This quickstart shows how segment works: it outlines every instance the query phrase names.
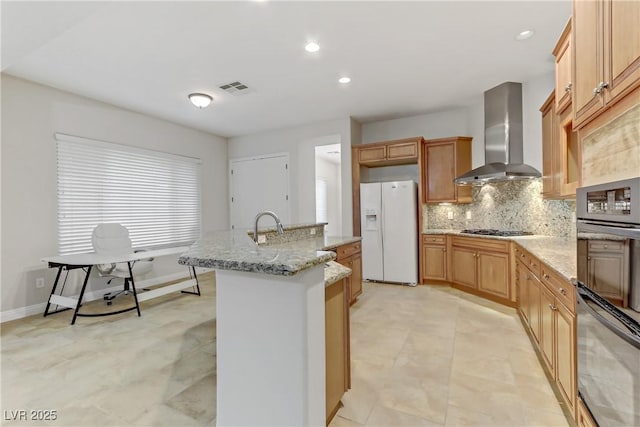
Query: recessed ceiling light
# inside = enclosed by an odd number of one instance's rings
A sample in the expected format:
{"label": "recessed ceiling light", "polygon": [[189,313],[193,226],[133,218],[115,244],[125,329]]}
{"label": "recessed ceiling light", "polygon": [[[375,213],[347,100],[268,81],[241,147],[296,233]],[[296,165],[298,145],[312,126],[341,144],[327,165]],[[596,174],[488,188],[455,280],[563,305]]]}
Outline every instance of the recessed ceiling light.
{"label": "recessed ceiling light", "polygon": [[209,106],[213,99],[210,95],[202,93],[192,93],[188,96],[192,104],[198,108],[205,108]]}
{"label": "recessed ceiling light", "polygon": [[351,80],[350,78],[345,76],[346,77],[342,77],[337,81],[342,84],[346,84],[351,82]]}
{"label": "recessed ceiling light", "polygon": [[525,30],[521,32],[516,36],[516,40],[525,40],[531,38],[535,33],[535,31],[533,30]]}
{"label": "recessed ceiling light", "polygon": [[320,47],[316,42],[309,42],[305,47],[305,51],[313,53],[319,51]]}

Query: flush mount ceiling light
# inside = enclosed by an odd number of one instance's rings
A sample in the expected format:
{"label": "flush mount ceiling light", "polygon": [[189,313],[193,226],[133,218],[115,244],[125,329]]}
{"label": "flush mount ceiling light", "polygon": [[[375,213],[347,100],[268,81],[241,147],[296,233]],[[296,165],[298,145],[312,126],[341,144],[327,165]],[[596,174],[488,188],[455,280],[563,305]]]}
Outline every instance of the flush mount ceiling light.
{"label": "flush mount ceiling light", "polygon": [[213,99],[210,95],[202,93],[192,93],[188,96],[192,104],[198,108],[205,108],[209,106]]}
{"label": "flush mount ceiling light", "polygon": [[346,77],[342,77],[337,81],[342,84],[346,84],[351,82],[351,80],[350,78],[345,76]]}
{"label": "flush mount ceiling light", "polygon": [[520,40],[519,41],[528,39],[532,37],[535,33],[535,31],[533,30],[525,30],[521,32],[516,36],[516,40]]}
{"label": "flush mount ceiling light", "polygon": [[320,47],[316,42],[310,42],[305,45],[305,50],[308,52],[314,53],[318,51],[319,51]]}

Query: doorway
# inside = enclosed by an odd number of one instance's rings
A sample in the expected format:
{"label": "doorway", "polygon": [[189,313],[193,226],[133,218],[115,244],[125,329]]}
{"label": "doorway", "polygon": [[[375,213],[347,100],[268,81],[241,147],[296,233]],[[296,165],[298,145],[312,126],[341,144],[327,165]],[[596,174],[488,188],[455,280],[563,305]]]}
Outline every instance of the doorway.
{"label": "doorway", "polygon": [[315,200],[316,210],[315,214],[316,222],[326,222],[325,231],[325,235],[336,236],[342,234],[342,205],[341,154],[341,144],[335,143],[336,144],[321,145],[315,146]]}

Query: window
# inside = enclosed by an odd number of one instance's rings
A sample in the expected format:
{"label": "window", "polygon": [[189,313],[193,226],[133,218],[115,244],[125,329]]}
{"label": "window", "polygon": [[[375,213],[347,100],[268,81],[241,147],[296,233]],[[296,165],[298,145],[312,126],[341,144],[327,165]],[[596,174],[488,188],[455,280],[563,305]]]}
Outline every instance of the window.
{"label": "window", "polygon": [[93,228],[99,223],[119,223],[128,228],[134,248],[157,248],[189,244],[199,238],[201,219],[200,172],[200,160],[166,153],[60,134],[56,134],[57,148],[58,249],[61,255],[93,251],[91,240]]}

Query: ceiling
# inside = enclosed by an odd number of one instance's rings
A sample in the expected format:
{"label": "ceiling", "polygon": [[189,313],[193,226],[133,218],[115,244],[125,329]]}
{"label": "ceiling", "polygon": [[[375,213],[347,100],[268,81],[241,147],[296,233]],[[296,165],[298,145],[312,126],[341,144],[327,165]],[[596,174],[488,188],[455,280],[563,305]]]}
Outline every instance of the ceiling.
{"label": "ceiling", "polygon": [[[360,1],[261,1],[181,1],[101,2],[91,1],[2,1],[2,72],[227,137],[347,117],[366,122],[444,110],[481,102],[483,91],[505,81],[525,81],[553,70],[554,62],[550,53],[571,13],[571,1]],[[215,98],[212,106],[198,110],[188,102],[187,95],[192,92],[207,92]],[[218,87],[238,80],[250,88],[241,95],[227,93]],[[303,50],[308,40],[318,41],[322,49],[314,55]],[[535,29],[535,36],[522,42],[514,37],[524,29]],[[336,81],[345,74],[353,80],[345,86]]]}

